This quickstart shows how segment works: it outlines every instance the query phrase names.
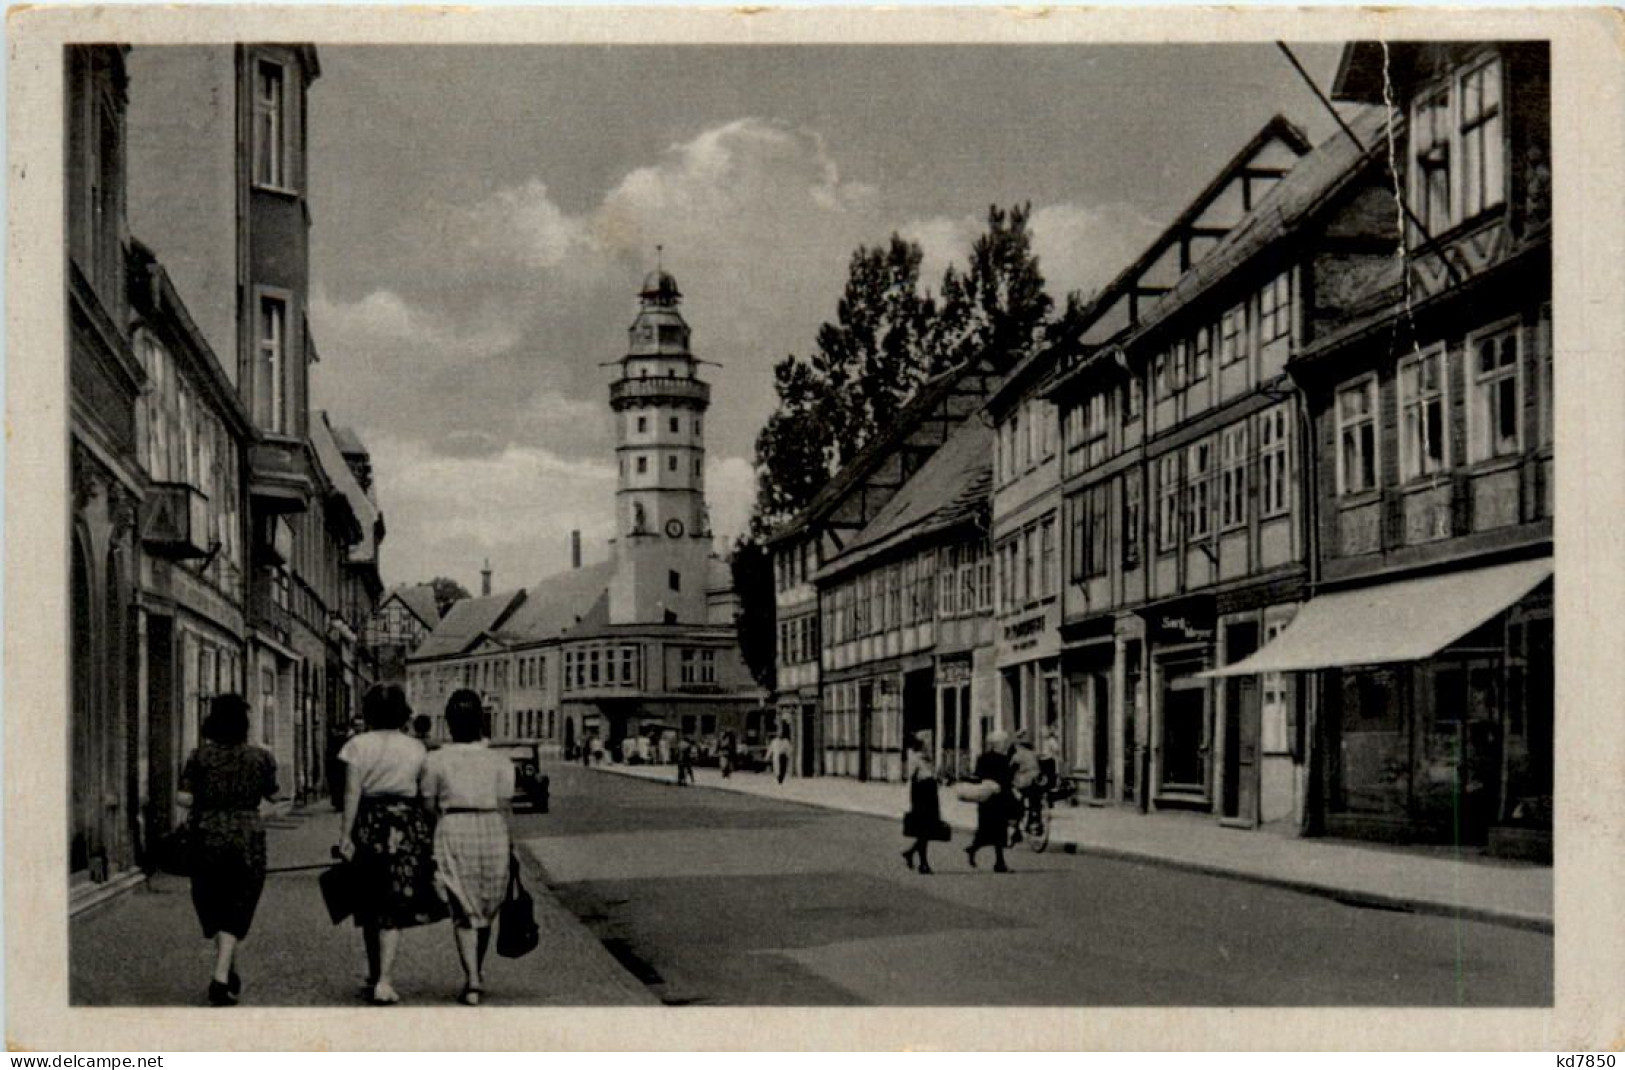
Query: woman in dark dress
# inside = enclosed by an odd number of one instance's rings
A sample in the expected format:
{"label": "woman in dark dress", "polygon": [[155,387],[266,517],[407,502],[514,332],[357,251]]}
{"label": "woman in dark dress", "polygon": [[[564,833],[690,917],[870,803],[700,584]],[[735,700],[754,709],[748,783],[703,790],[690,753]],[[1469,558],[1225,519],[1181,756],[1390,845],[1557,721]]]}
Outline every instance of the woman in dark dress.
{"label": "woman in dark dress", "polygon": [[928,846],[931,838],[941,823],[936,772],[928,751],[925,734],[921,733],[910,739],[906,770],[906,778],[909,785],[910,807],[904,822],[906,836],[912,837],[913,844],[901,854],[911,870],[918,859],[918,873],[932,874],[928,858]]}
{"label": "woman in dark dress", "polygon": [[215,695],[201,730],[203,741],[187,760],[181,777],[182,800],[190,798],[192,830],[191,889],[194,907],[205,937],[216,941],[216,961],[207,993],[210,1004],[225,1007],[236,1003],[242,982],[235,968],[236,949],[249,932],[264,885],[267,861],[265,832],[258,813],[261,800],[273,798],[278,792],[275,761],[269,753],[246,743],[249,725],[247,701],[238,694]]}
{"label": "woman in dark dress", "polygon": [[996,783],[1000,790],[978,803],[978,823],[972,842],[966,849],[968,863],[975,868],[978,849],[991,846],[995,853],[994,872],[1011,872],[1003,859],[1011,811],[1013,771],[1007,753],[1009,738],[1004,732],[992,732],[986,738],[984,751],[978,758],[972,773],[976,779]]}

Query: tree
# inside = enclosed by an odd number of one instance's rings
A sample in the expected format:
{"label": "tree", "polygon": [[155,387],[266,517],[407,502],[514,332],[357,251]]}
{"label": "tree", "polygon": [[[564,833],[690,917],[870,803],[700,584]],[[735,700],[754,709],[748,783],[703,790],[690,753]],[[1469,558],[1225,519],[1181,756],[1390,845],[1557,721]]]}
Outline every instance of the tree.
{"label": "tree", "polygon": [[442,618],[456,601],[471,597],[470,592],[455,580],[447,577],[437,576],[429,584],[433,588],[437,609]]}
{"label": "tree", "polygon": [[[989,206],[986,232],[974,241],[967,267],[961,271],[950,265],[944,276],[941,289],[941,313],[933,326],[931,342],[931,370],[934,374],[985,355],[1001,368],[1012,367],[1053,334],[1054,301],[1047,292],[1028,226],[1031,214],[1030,203],[1003,210],[996,205]],[[1081,302],[1069,298],[1068,314],[1075,317]]]}
{"label": "tree", "polygon": [[786,520],[810,501],[821,486],[893,419],[927,373],[927,344],[935,314],[934,302],[919,290],[920,247],[894,234],[884,247],[860,246],[850,259],[848,280],[833,321],[821,325],[810,357],[789,356],[774,367],[779,406],[757,439],[758,494],[752,526],[758,533]]}
{"label": "tree", "polygon": [[736,630],[742,657],[758,685],[771,692],[776,688],[776,626],[775,593],[771,553],[764,541],[754,535],[746,535],[737,540],[730,562],[734,590],[740,601],[740,609],[736,617]]}

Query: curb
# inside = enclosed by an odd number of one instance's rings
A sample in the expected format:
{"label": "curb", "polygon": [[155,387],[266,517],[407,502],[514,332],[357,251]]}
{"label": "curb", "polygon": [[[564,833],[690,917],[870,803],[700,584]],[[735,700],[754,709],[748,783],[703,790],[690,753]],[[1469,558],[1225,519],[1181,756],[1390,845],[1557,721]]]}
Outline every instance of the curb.
{"label": "curb", "polygon": [[[1555,933],[1554,919],[1549,916],[1357,890],[1299,879],[1232,869],[1205,862],[1175,858],[1132,849],[1054,840],[1049,848],[1066,854],[1091,856],[1207,875],[1329,899],[1355,908],[1376,909],[1478,922],[1550,935]],[[880,819],[884,818],[867,810],[803,800],[774,798],[775,802]],[[624,771],[614,767],[602,766],[594,770],[670,788],[678,786],[674,782]],[[691,785],[751,797],[759,794],[730,784]],[[974,826],[949,822],[957,831],[972,831]]]}

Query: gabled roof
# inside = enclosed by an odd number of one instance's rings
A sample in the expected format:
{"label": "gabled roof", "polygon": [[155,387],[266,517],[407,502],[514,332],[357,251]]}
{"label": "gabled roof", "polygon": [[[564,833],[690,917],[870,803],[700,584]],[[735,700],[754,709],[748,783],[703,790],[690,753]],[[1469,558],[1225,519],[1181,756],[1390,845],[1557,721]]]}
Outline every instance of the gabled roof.
{"label": "gabled roof", "polygon": [[326,412],[318,412],[311,422],[309,438],[318,463],[327,482],[348,508],[360,532],[360,537],[350,543],[349,559],[353,562],[376,562],[377,548],[374,537],[378,511],[377,506],[356,479],[338,444]]}
{"label": "gabled roof", "polygon": [[906,482],[846,549],[820,571],[817,578],[824,579],[844,573],[889,549],[974,518],[987,501],[992,483],[993,432],[982,420],[972,418],[961,425],[941,448]]}
{"label": "gabled roof", "polygon": [[432,628],[441,620],[433,585],[422,585],[403,585],[395,587],[388,592],[380,605],[392,599],[399,600],[408,610],[428,627]]}
{"label": "gabled roof", "polygon": [[614,571],[613,561],[607,561],[555,574],[544,579],[527,590],[524,604],[496,630],[499,637],[508,642],[530,642],[557,638],[570,631],[589,614],[595,603],[605,595]]}
{"label": "gabled roof", "polygon": [[896,415],[887,427],[857,453],[825,486],[806,507],[767,540],[769,545],[779,542],[828,517],[857,486],[872,475],[926,420],[939,405],[948,400],[966,379],[972,376],[993,374],[983,358],[968,360],[926,381]]}
{"label": "gabled roof", "polygon": [[1379,108],[1364,108],[1346,120],[1361,143],[1359,147],[1341,130],[1327,139],[1268,191],[1252,211],[1245,215],[1201,261],[1193,265],[1144,317],[1136,336],[1152,331],[1205,294],[1279,240],[1297,231],[1364,169],[1365,164],[1387,149],[1384,134],[1386,112]]}
{"label": "gabled roof", "polygon": [[468,651],[488,632],[494,631],[525,601],[526,591],[521,590],[483,597],[462,599],[452,605],[445,616],[412,654],[413,659],[450,656]]}

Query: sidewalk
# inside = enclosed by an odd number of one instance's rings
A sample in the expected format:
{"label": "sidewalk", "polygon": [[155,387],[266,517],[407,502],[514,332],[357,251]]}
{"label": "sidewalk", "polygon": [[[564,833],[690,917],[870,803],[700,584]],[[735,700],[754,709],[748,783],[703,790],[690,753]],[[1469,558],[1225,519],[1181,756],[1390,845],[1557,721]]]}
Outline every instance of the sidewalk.
{"label": "sidewalk", "polygon": [[[1206,873],[1295,890],[1364,905],[1474,920],[1549,933],[1553,931],[1553,875],[1550,867],[1461,855],[1447,849],[1398,847],[1298,837],[1287,831],[1229,829],[1219,826],[1211,815],[1176,813],[1142,814],[1126,808],[1063,805],[1055,809],[1050,850],[1093,855]],[[902,784],[860,781],[843,777],[789,778],[781,786],[767,773],[737,773],[725,781],[715,769],[697,769],[699,786],[891,819],[899,823],[908,803]],[[950,787],[941,792],[943,817],[956,831],[975,828],[975,806],[956,800]],[[675,785],[675,766],[604,766],[602,771]]]}
{"label": "sidewalk", "polygon": [[[319,869],[275,873],[278,868],[326,863],[337,833],[338,815],[322,806],[267,819],[270,873],[253,928],[240,953],[244,1006],[361,1006],[365,960],[359,931],[350,921],[334,927],[328,919],[317,884]],[[70,1002],[75,1005],[154,1006],[203,1005],[214,945],[202,937],[192,909],[187,879],[159,873],[143,886],[70,920]],[[520,839],[521,855],[541,932],[541,946],[517,961],[491,954],[487,962],[487,1006],[575,1005],[580,1006],[649,1005],[658,1003],[552,895]],[[404,1006],[454,1006],[463,981],[448,922],[406,931],[395,971]]]}

